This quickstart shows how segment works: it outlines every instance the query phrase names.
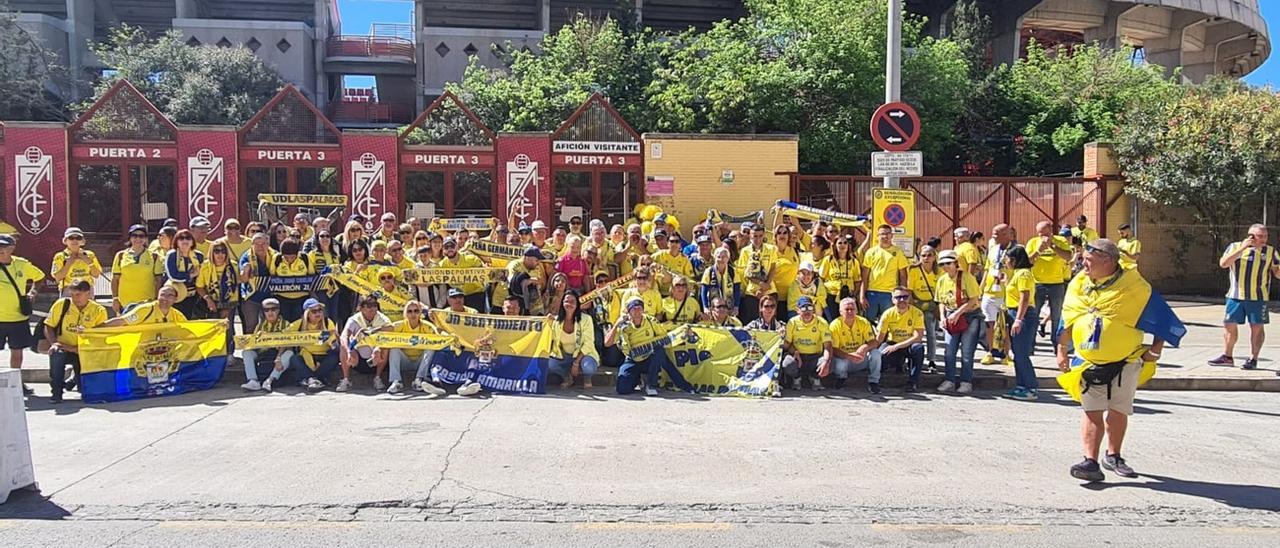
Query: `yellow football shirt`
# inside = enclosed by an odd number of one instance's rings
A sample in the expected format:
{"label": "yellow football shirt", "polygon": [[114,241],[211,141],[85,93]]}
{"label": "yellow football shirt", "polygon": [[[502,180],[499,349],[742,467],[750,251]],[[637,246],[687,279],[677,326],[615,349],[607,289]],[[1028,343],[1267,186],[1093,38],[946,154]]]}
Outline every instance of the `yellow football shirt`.
{"label": "yellow football shirt", "polygon": [[793,316],[786,324],[784,337],[785,341],[801,354],[819,354],[823,352],[825,343],[832,343],[832,336],[829,325],[822,318],[815,314],[809,322],[805,322],[800,315]]}
{"label": "yellow football shirt", "polygon": [[1072,251],[1072,247],[1068,239],[1055,235],[1051,239],[1051,243],[1049,247],[1042,246],[1042,239],[1038,236],[1030,240],[1026,246],[1026,250],[1033,263],[1031,270],[1035,283],[1042,284],[1054,284],[1066,282],[1070,275],[1070,266],[1068,260],[1058,255],[1053,248],[1057,248],[1067,252],[1069,256]]}
{"label": "yellow football shirt", "polygon": [[[93,285],[95,281],[91,275],[94,270],[101,272],[102,268],[95,254],[87,249],[81,249],[82,255],[75,260],[71,262],[66,276],[59,282],[58,287],[60,291],[75,281],[84,280]],[[69,250],[64,249],[53,256],[51,272],[55,272],[63,268],[69,256]]]}
{"label": "yellow football shirt", "polygon": [[905,341],[914,336],[915,331],[924,329],[924,315],[917,307],[909,306],[904,313],[894,306],[883,312],[877,328],[877,333],[887,333],[887,340],[894,343]]}
{"label": "yellow football shirt", "polygon": [[102,305],[90,300],[83,309],[76,307],[69,297],[58,299],[53,305],[43,323],[56,331],[60,325],[61,329],[56,342],[66,345],[76,345],[78,335],[73,329],[78,328],[90,328],[98,326],[107,321],[107,311]]}
{"label": "yellow football shirt", "polygon": [[874,346],[875,333],[870,322],[861,315],[856,315],[853,326],[846,324],[843,318],[836,318],[829,323],[833,347],[847,353],[853,353],[863,344],[870,343]]}
{"label": "yellow football shirt", "polygon": [[113,277],[119,274],[118,293],[115,297],[124,305],[146,302],[157,297],[157,277],[164,274],[164,262],[152,252],[145,250],[141,253],[135,255],[129,248],[116,253],[113,262],[112,273]]}
{"label": "yellow football shirt", "polygon": [[901,270],[909,267],[909,262],[900,248],[892,246],[886,249],[876,245],[865,251],[861,259],[862,266],[868,269],[867,291],[890,292],[900,285],[899,274]]}
{"label": "yellow football shirt", "polygon": [[1028,301],[1028,307],[1035,307],[1035,289],[1036,281],[1031,269],[1016,269],[1007,281],[1005,289],[1005,306],[1010,309],[1014,309],[1018,308],[1020,302],[1021,292],[1025,291],[1029,292]]}

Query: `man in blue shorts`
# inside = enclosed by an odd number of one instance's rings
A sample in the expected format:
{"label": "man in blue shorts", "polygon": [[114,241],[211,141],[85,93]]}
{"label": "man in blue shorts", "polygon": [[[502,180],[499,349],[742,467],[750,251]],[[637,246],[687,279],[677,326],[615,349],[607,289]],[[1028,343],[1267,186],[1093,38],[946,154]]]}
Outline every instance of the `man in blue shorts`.
{"label": "man in blue shorts", "polygon": [[1248,235],[1244,240],[1230,244],[1221,258],[1219,264],[1221,268],[1229,270],[1229,289],[1226,295],[1226,312],[1224,322],[1224,353],[1207,364],[1217,366],[1234,366],[1233,350],[1238,338],[1238,326],[1247,321],[1250,327],[1251,355],[1242,365],[1243,370],[1257,369],[1257,360],[1265,338],[1264,329],[1269,320],[1266,306],[1269,296],[1272,278],[1280,278],[1280,251],[1267,244],[1268,236],[1267,228],[1261,224],[1254,224],[1249,228]]}

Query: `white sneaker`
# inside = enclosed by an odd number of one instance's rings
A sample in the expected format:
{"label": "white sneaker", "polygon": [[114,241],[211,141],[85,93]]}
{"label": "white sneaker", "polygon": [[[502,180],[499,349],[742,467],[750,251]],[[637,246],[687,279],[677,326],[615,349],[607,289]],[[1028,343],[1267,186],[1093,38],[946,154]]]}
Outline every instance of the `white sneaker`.
{"label": "white sneaker", "polygon": [[801,382],[799,378],[797,378],[793,380],[791,388],[792,390],[796,390],[798,391],[802,389],[802,387]]}
{"label": "white sneaker", "polygon": [[335,389],[338,392],[347,392],[351,386],[351,381],[347,378],[343,378],[339,383]]}
{"label": "white sneaker", "polygon": [[264,391],[269,392],[273,392],[273,384],[274,378],[269,377],[264,381],[263,381],[261,386]]}
{"label": "white sneaker", "polygon": [[[414,381],[417,383],[417,389],[422,392],[432,395],[438,396],[442,396],[446,394],[446,390],[428,381],[419,379]],[[461,388],[458,393],[462,394]]]}
{"label": "white sneaker", "polygon": [[465,396],[473,396],[479,394],[482,390],[482,386],[477,382],[472,381],[464,384],[457,390],[458,395]]}
{"label": "white sneaker", "polygon": [[812,386],[814,391],[821,391],[826,390],[822,383],[821,379],[814,377]]}
{"label": "white sneaker", "polygon": [[256,380],[251,380],[241,385],[242,388],[249,391],[257,391],[263,389],[262,385]]}
{"label": "white sneaker", "polygon": [[392,394],[398,394],[403,390],[403,386],[402,382],[398,381],[393,381],[387,389],[387,393]]}
{"label": "white sneaker", "polygon": [[955,389],[955,384],[948,380],[944,380],[937,388],[937,391],[943,393],[949,392]]}
{"label": "white sneaker", "polygon": [[648,396],[652,397],[654,396],[658,396],[658,391],[656,388],[652,387],[646,387],[645,390],[645,395]]}
{"label": "white sneaker", "polygon": [[782,395],[780,387],[776,384],[774,384],[772,392],[772,397],[781,397]]}
{"label": "white sneaker", "polygon": [[415,378],[411,383],[411,391],[421,391],[422,380]]}
{"label": "white sneaker", "polygon": [[313,392],[317,391],[322,390],[325,386],[323,382],[316,378],[312,377],[305,382],[306,387],[309,392]]}
{"label": "white sneaker", "polygon": [[961,382],[957,391],[960,394],[968,394],[972,393],[972,384],[969,382]]}
{"label": "white sneaker", "polygon": [[373,384],[375,391],[382,391],[388,389],[386,382],[381,379],[381,377],[375,377]]}

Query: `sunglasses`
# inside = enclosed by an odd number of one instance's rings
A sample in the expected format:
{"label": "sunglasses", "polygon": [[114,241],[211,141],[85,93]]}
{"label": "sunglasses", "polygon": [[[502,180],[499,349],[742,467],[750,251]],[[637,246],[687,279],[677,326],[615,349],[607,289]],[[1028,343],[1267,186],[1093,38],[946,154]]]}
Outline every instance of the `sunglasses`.
{"label": "sunglasses", "polygon": [[227,254],[228,252],[224,250],[213,250],[212,252],[215,254]]}
{"label": "sunglasses", "polygon": [[799,306],[800,310],[813,310],[814,308],[815,307],[811,304],[808,304]]}
{"label": "sunglasses", "polygon": [[896,301],[905,301],[909,299],[911,297],[908,295],[895,295],[891,298]]}
{"label": "sunglasses", "polygon": [[278,313],[279,309],[280,308],[276,307],[264,307],[264,312],[277,311]]}
{"label": "sunglasses", "polygon": [[406,236],[411,234],[411,232],[407,231],[402,231],[398,233],[403,236]]}
{"label": "sunglasses", "polygon": [[148,234],[142,233],[132,233],[131,235],[130,233],[130,238],[146,238]]}
{"label": "sunglasses", "polygon": [[240,231],[242,227],[236,226],[228,226],[224,229],[231,231]]}
{"label": "sunglasses", "polygon": [[648,276],[638,276],[634,278],[636,279],[634,280],[646,280],[646,281],[650,279]]}
{"label": "sunglasses", "polygon": [[420,237],[415,238],[415,241],[428,241],[430,237],[424,236]]}
{"label": "sunglasses", "polygon": [[419,309],[409,309],[404,312],[407,314],[421,314],[423,310]]}
{"label": "sunglasses", "polygon": [[182,238],[177,238],[177,241],[194,241],[194,238],[188,237],[180,237]]}
{"label": "sunglasses", "polygon": [[572,225],[579,225],[583,223],[579,220],[574,220],[569,222]]}
{"label": "sunglasses", "polygon": [[331,239],[331,236],[329,235],[321,235],[317,237],[320,239]]}
{"label": "sunglasses", "polygon": [[714,309],[721,310],[721,309],[726,310],[729,308],[727,305],[716,305],[715,304]]}
{"label": "sunglasses", "polygon": [[760,308],[767,309],[775,309],[776,305],[771,304],[767,304],[765,305],[760,305]]}

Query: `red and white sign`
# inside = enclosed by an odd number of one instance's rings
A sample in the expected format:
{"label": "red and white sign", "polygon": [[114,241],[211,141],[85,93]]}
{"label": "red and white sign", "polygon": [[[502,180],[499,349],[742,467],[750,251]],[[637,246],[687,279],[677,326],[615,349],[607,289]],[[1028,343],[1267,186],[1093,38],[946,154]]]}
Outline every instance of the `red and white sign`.
{"label": "red and white sign", "polygon": [[215,227],[220,226],[224,218],[225,208],[223,199],[225,184],[225,159],[217,156],[208,147],[198,150],[195,156],[187,158],[188,196],[188,218],[204,217]]}
{"label": "red and white sign", "polygon": [[352,188],[351,200],[353,211],[369,220],[368,228],[372,230],[374,221],[378,218],[387,205],[386,192],[386,162],[377,158],[372,152],[366,152],[361,155],[358,160],[351,162],[350,171],[353,183]]}
{"label": "red and white sign", "polygon": [[73,145],[72,150],[72,157],[78,160],[107,163],[118,160],[173,160],[177,158],[176,148],[172,146],[114,145]]}
{"label": "red and white sign", "polygon": [[893,152],[905,152],[911,150],[920,137],[921,127],[920,119],[915,109],[906,103],[898,102],[883,104],[876,110],[871,119],[871,136],[876,145],[886,151]]}
{"label": "red and white sign", "polygon": [[506,203],[508,212],[520,221],[529,223],[538,218],[539,212],[538,207],[539,165],[525,154],[520,154],[506,164],[507,175],[506,186],[507,190]]}
{"label": "red and white sign", "polygon": [[17,181],[16,192],[17,217],[21,228],[30,234],[35,235],[42,234],[53,222],[53,209],[50,202],[53,197],[53,187],[54,179],[53,158],[37,146],[30,146],[21,154],[15,156],[15,172]]}
{"label": "red and white sign", "polygon": [[250,163],[276,162],[281,163],[310,164],[324,164],[337,165],[341,160],[341,151],[336,148],[261,148],[247,147],[240,149],[239,157],[242,161]]}
{"label": "red and white sign", "polygon": [[407,168],[438,167],[463,167],[490,168],[495,165],[495,158],[493,152],[403,152],[400,156],[402,165]]}
{"label": "red and white sign", "polygon": [[573,153],[637,155],[641,154],[641,144],[637,142],[609,142],[587,141],[553,141],[552,152],[556,154],[569,154]]}

